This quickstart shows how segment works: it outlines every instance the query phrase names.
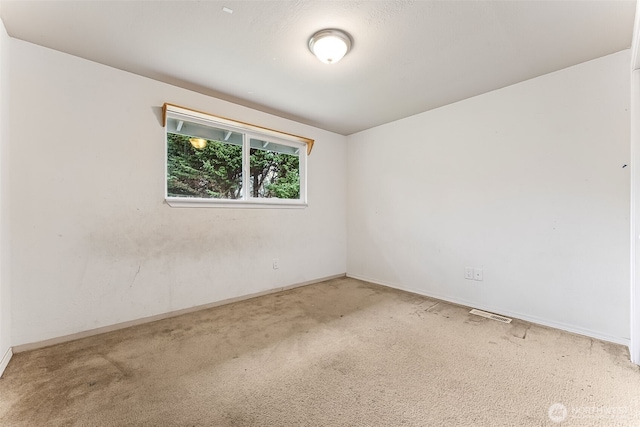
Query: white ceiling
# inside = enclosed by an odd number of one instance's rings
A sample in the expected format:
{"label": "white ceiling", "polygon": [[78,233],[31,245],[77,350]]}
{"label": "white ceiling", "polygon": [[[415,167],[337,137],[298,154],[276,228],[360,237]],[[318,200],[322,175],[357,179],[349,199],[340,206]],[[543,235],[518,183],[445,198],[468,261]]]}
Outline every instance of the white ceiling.
{"label": "white ceiling", "polygon": [[[629,48],[631,43],[636,1],[255,1],[4,1],[0,2],[1,17],[10,36],[104,64],[346,135]],[[354,38],[353,50],[340,62],[329,66],[318,61],[307,49],[308,38],[317,30],[333,27],[347,30]],[[223,11],[223,5],[233,10],[232,15]]]}

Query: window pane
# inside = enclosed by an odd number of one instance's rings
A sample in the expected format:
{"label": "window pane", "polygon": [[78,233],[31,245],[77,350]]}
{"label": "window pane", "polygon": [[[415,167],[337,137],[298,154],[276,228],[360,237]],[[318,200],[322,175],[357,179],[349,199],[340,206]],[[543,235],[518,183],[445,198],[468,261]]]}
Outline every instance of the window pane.
{"label": "window pane", "polygon": [[300,199],[300,181],[299,148],[254,139],[250,139],[250,170],[249,189],[251,197],[262,198]]}
{"label": "window pane", "polygon": [[[183,197],[229,199],[237,199],[242,198],[242,146],[237,144],[237,138],[243,139],[241,134],[220,129],[208,128],[212,132],[218,132],[221,136],[220,140],[206,138],[201,132],[192,132],[186,135],[187,124],[181,124],[179,133],[167,133],[168,158],[167,165],[167,192],[169,197]],[[224,142],[225,136],[231,142]]]}

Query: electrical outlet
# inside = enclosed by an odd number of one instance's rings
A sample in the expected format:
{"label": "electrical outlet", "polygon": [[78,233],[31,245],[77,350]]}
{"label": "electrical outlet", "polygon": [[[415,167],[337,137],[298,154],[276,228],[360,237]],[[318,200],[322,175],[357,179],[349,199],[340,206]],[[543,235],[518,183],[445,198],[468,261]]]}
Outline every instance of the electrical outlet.
{"label": "electrical outlet", "polygon": [[274,270],[280,269],[279,268],[279,262],[278,258],[274,258],[273,261],[272,265]]}
{"label": "electrical outlet", "polygon": [[473,280],[474,278],[474,271],[473,267],[465,267],[464,272],[464,278],[469,280]]}
{"label": "electrical outlet", "polygon": [[473,271],[473,279],[477,281],[482,281],[483,279],[483,269],[481,268],[474,268]]}

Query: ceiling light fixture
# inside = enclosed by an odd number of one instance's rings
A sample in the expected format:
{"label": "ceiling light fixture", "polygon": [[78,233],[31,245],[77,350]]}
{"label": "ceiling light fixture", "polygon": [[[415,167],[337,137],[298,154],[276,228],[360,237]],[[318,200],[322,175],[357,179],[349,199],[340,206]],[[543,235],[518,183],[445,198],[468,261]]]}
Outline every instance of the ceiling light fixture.
{"label": "ceiling light fixture", "polygon": [[195,138],[190,138],[189,141],[194,148],[199,149],[203,149],[205,148],[207,144],[207,140],[202,138],[197,138],[193,137]]}
{"label": "ceiling light fixture", "polygon": [[352,44],[351,36],[342,30],[334,29],[325,29],[315,33],[309,40],[308,46],[311,52],[321,61],[328,64],[332,64],[337,62],[347,54],[351,48]]}

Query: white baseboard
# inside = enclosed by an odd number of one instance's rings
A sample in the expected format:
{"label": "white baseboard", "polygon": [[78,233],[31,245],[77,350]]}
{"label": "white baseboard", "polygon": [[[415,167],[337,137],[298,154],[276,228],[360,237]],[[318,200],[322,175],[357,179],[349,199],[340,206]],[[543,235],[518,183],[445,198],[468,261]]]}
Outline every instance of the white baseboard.
{"label": "white baseboard", "polygon": [[0,378],[1,378],[12,357],[13,353],[12,349],[13,348],[9,347],[0,362]]}
{"label": "white baseboard", "polygon": [[621,337],[612,336],[576,326],[548,320],[525,314],[477,303],[470,301],[429,292],[404,287],[400,285],[378,280],[355,274],[351,274],[347,273],[347,277],[353,278],[388,287],[420,295],[471,308],[476,308],[493,313],[526,321],[532,323],[581,335],[600,340],[628,346],[630,345],[630,339]]}
{"label": "white baseboard", "polygon": [[255,293],[232,298],[160,314],[115,324],[58,337],[30,343],[17,345],[13,347],[13,352],[18,353],[37,349],[105,333],[126,328],[169,318],[215,307],[229,304],[262,296],[309,285],[329,280],[346,277],[346,273],[335,275],[272,289]]}

